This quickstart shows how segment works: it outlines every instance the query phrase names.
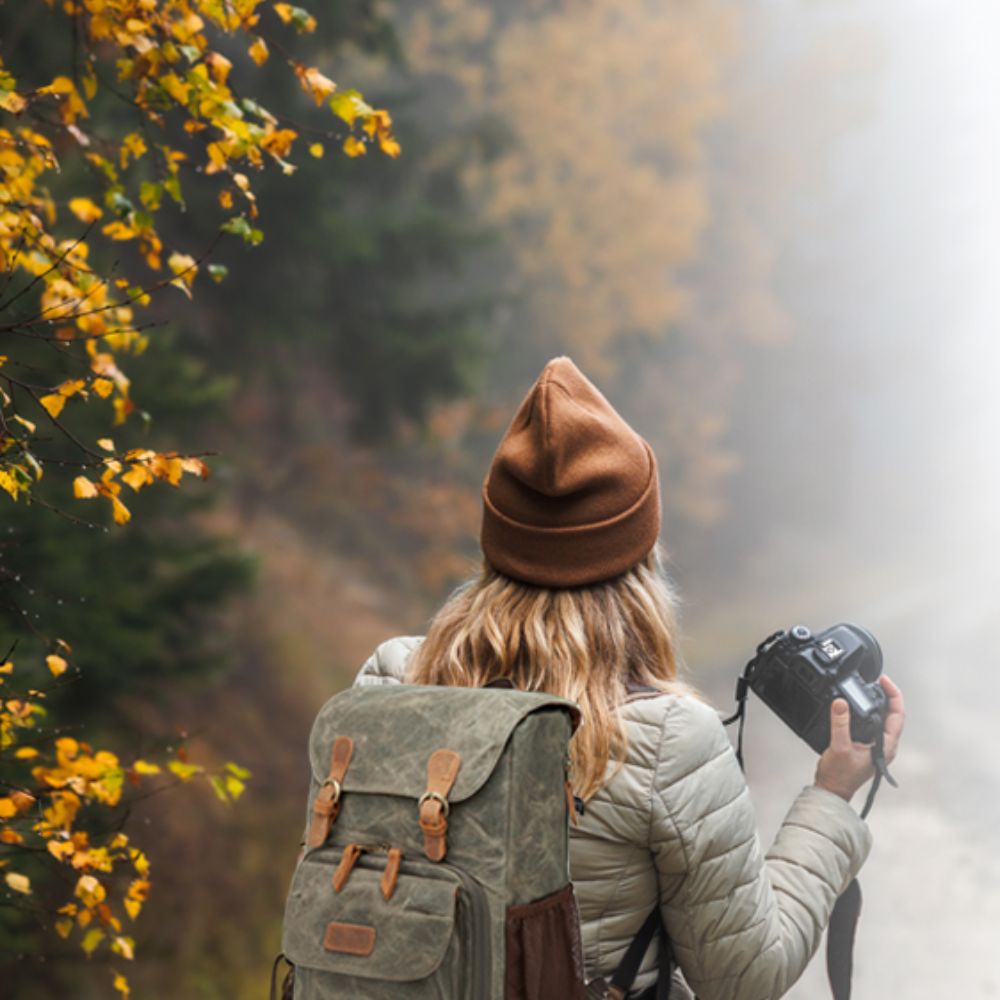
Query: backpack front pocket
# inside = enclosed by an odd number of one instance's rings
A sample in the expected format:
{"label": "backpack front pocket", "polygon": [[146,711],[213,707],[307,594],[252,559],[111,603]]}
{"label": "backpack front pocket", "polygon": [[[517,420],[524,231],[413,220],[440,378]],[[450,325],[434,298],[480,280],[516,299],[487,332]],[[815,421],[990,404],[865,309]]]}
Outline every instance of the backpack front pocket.
{"label": "backpack front pocket", "polygon": [[489,924],[483,925],[482,901],[474,898],[479,886],[468,886],[458,873],[444,866],[402,864],[389,899],[382,888],[383,863],[364,855],[341,883],[341,891],[334,891],[333,880],[342,856],[337,849],[326,849],[306,856],[295,871],[286,906],[282,949],[295,966],[295,1000],[331,1000],[342,997],[390,1000],[397,997],[418,1000],[478,996],[468,985],[478,972],[474,965],[485,961],[480,949]]}

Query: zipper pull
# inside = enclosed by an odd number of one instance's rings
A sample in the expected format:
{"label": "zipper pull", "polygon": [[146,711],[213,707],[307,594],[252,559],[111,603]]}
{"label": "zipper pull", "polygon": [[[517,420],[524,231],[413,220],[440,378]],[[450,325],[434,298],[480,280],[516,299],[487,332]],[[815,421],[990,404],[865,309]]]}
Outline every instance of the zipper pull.
{"label": "zipper pull", "polygon": [[354,842],[346,846],[332,878],[332,886],[335,892],[339,893],[343,888],[355,864],[362,852],[362,847]]}
{"label": "zipper pull", "polygon": [[387,901],[391,899],[397,884],[402,856],[401,850],[397,848],[390,848],[386,864],[380,883],[382,894]]}

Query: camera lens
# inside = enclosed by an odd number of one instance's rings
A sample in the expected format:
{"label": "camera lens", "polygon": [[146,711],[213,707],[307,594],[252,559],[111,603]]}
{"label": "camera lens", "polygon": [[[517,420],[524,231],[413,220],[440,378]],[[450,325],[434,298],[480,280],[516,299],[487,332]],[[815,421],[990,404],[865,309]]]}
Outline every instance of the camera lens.
{"label": "camera lens", "polygon": [[795,625],[790,631],[791,637],[799,641],[806,641],[812,638],[812,634],[809,628],[803,625]]}

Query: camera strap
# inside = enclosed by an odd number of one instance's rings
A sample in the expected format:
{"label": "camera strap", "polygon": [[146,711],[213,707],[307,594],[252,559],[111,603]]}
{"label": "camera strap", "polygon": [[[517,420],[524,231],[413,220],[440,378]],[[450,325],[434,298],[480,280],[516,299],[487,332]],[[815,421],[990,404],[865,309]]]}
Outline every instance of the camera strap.
{"label": "camera strap", "polygon": [[770,635],[758,645],[754,655],[747,663],[737,682],[736,693],[737,711],[731,716],[723,720],[723,724],[728,726],[738,721],[738,726],[736,754],[741,770],[746,771],[743,753],[743,739],[749,689],[749,680],[759,658],[767,647],[778,638],[784,635],[784,630],[778,630]]}

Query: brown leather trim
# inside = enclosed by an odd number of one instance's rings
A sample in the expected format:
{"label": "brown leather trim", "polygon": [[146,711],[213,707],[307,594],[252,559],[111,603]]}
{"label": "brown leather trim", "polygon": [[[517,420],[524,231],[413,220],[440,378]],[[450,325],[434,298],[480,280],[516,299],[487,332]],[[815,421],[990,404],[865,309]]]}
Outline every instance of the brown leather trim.
{"label": "brown leather trim", "polygon": [[328,777],[314,800],[313,811],[306,843],[310,847],[320,847],[326,840],[340,810],[341,787],[353,753],[353,742],[351,738],[343,736],[335,739],[331,748],[331,762]]}
{"label": "brown leather trim", "polygon": [[397,848],[390,848],[386,864],[380,883],[380,887],[385,900],[391,899],[397,884],[402,856],[401,850]]}
{"label": "brown leather trim", "polygon": [[444,748],[433,752],[428,761],[428,776],[427,787],[419,808],[419,823],[424,835],[424,850],[428,859],[437,862],[443,860],[446,854],[446,833],[448,825],[446,804],[447,796],[454,784],[461,765],[461,756],[456,752]]}
{"label": "brown leather trim", "polygon": [[332,886],[335,892],[339,893],[343,888],[357,860],[362,853],[362,849],[358,844],[352,843],[345,847],[338,865],[332,878]]}
{"label": "brown leather trim", "polygon": [[331,922],[327,927],[323,942],[324,948],[329,951],[365,957],[371,954],[375,946],[376,932],[374,927],[363,925]]}

